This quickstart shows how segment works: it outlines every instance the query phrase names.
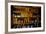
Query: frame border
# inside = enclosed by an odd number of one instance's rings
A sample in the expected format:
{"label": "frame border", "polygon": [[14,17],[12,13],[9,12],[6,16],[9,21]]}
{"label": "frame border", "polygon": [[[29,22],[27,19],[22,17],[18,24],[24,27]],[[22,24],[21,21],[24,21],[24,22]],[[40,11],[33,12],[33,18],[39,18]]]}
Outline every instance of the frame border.
{"label": "frame border", "polygon": [[[7,33],[11,33],[9,32],[8,31],[8,1],[5,1],[5,34]],[[37,2],[39,3],[35,2],[21,2],[24,3],[34,3],[39,4],[43,4],[44,8],[43,6],[44,9],[42,10],[44,11],[43,14],[43,18],[44,22],[43,20],[44,23],[43,26],[44,24],[43,28],[44,26],[43,30],[33,31],[23,31],[20,33],[29,32],[41,32],[45,31],[45,3]],[[22,3],[20,2],[16,1],[19,3]],[[17,32],[15,33],[19,33],[21,32]],[[16,32],[11,32],[14,33]]]}

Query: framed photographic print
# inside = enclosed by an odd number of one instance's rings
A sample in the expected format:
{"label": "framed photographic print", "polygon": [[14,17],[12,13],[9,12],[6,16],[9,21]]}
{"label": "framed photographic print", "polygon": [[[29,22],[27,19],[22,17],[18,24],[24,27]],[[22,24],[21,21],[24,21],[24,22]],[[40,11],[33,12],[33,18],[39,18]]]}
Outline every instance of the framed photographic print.
{"label": "framed photographic print", "polygon": [[43,5],[42,4],[38,4],[26,3],[20,3],[14,2],[16,3],[8,3],[8,32],[21,32],[25,31],[23,32],[28,31],[32,31],[43,30]]}

